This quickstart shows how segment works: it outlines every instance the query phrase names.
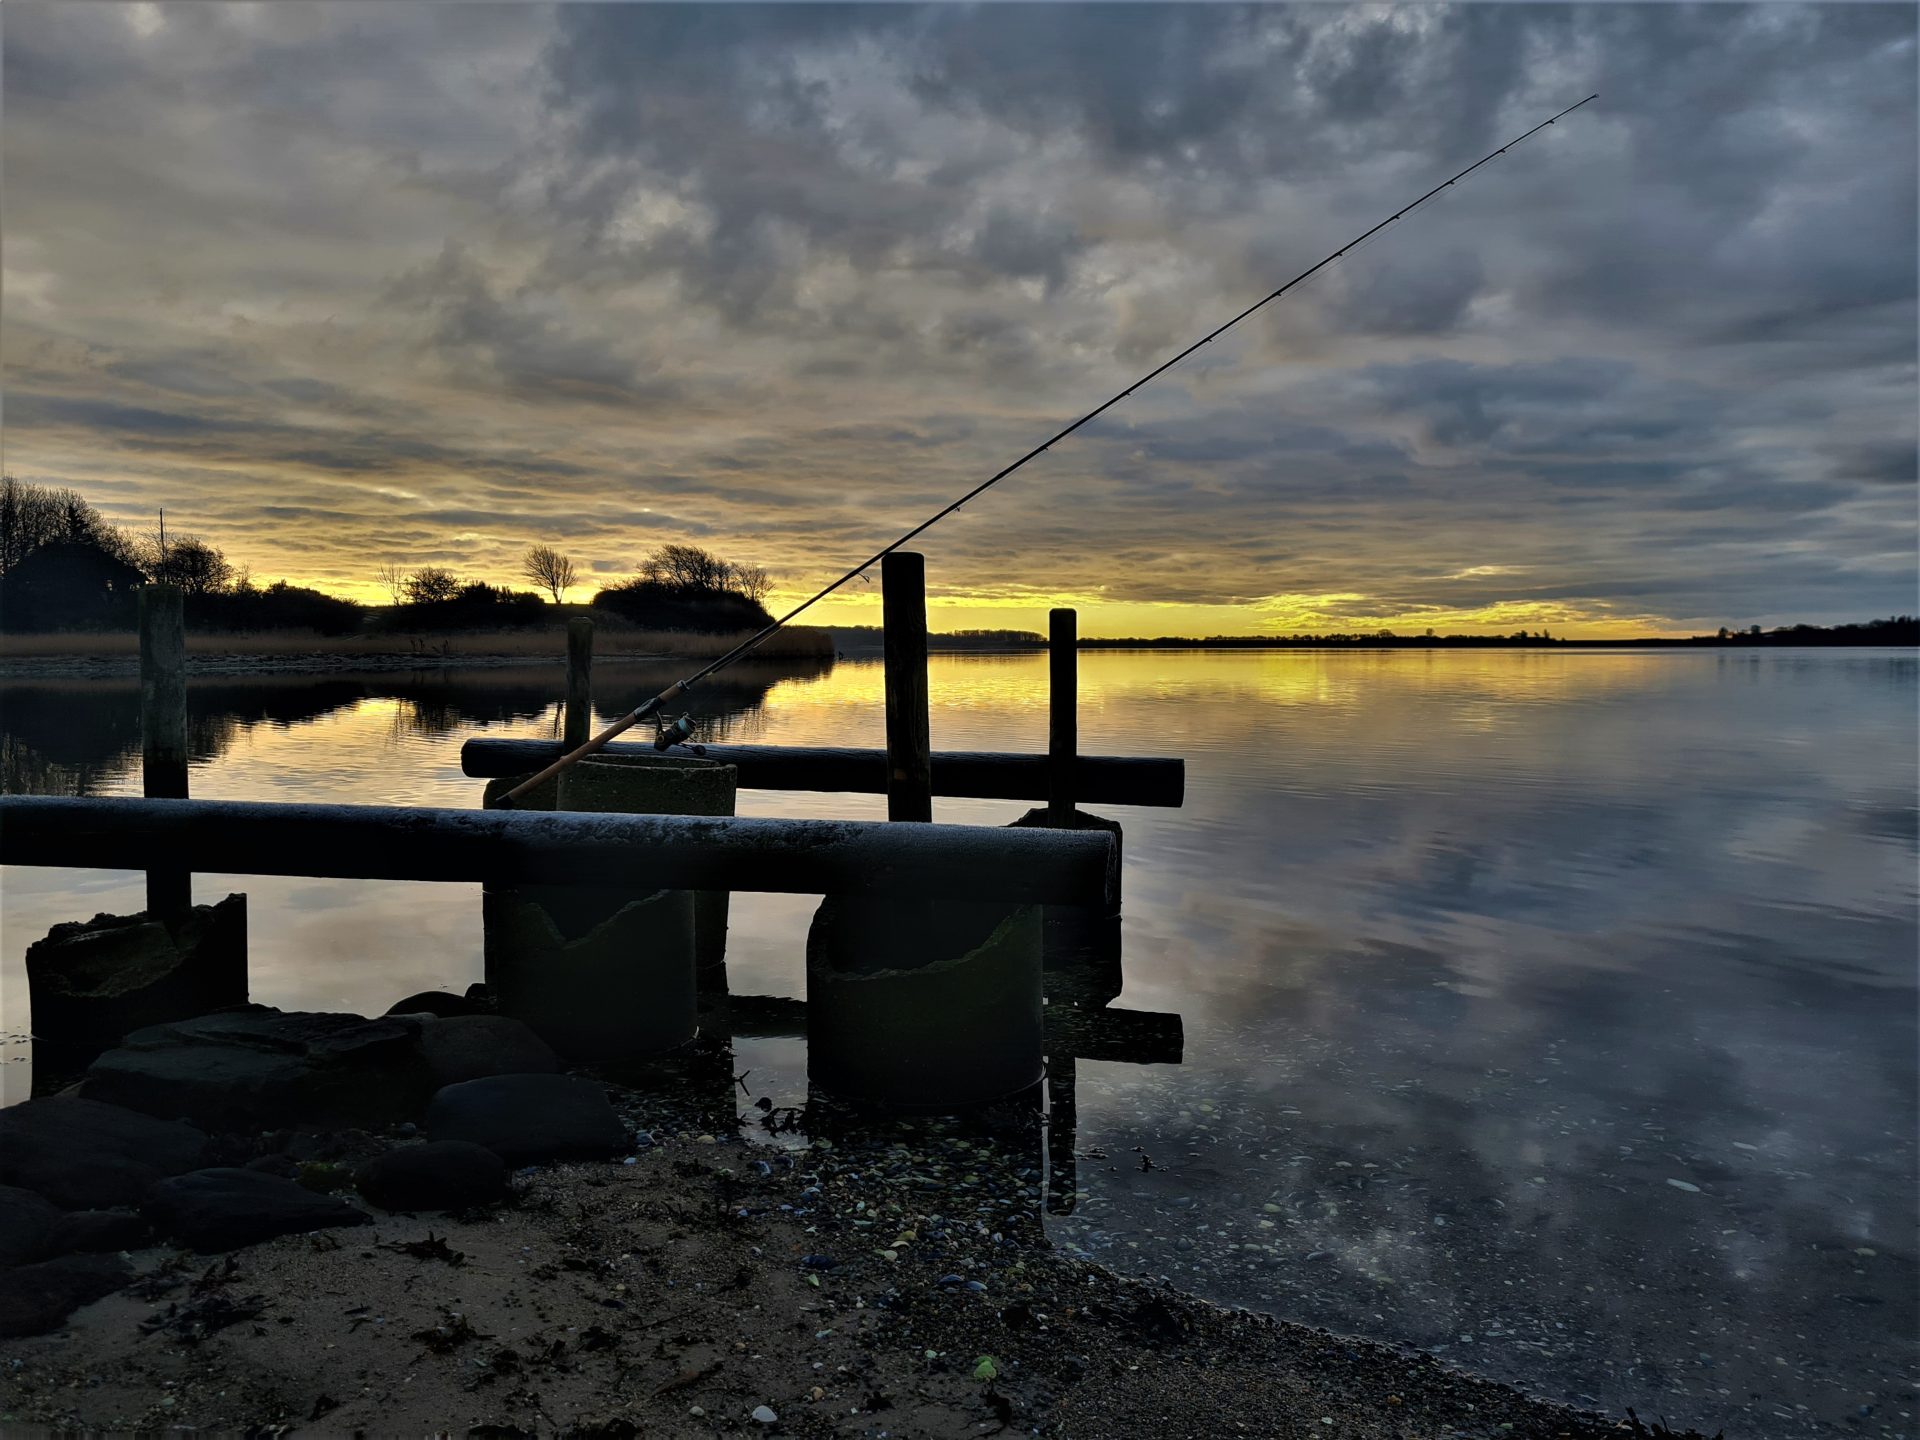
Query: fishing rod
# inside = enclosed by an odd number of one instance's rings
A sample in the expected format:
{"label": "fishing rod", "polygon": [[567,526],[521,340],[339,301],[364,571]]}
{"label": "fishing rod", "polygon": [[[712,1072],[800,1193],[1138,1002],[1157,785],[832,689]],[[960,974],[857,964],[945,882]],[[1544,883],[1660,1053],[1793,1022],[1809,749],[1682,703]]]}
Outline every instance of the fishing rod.
{"label": "fishing rod", "polygon": [[[643,719],[657,715],[674,697],[688,693],[694,685],[746,655],[805,611],[991,487],[1000,482],[1258,310],[1287,293],[1449,187],[1597,97],[1597,92],[1538,124],[1419,197],[1222,324],[1041,443],[708,664],[648,700],[604,730],[495,800],[496,808],[510,808],[520,797],[596,752]],[[666,751],[692,734],[692,715],[684,714],[670,725],[656,721],[655,749]]]}

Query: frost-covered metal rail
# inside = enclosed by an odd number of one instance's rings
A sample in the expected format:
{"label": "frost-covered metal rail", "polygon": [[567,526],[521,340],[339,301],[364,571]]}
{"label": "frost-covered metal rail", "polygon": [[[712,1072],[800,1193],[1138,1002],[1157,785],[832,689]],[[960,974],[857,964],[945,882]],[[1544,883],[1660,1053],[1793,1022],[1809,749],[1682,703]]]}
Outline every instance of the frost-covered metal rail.
{"label": "frost-covered metal rail", "polygon": [[[885,749],[732,745],[712,744],[695,753],[737,769],[740,788],[881,794],[886,792],[887,758]],[[932,792],[935,796],[1040,801],[1048,799],[1050,756],[1043,754],[952,751],[932,754]],[[1184,797],[1185,761],[1177,757],[1075,756],[1072,787],[1079,802],[1179,808]],[[461,750],[462,771],[467,777],[492,779],[525,774],[545,766],[565,753],[560,741],[481,737],[468,740]],[[653,756],[652,744],[610,743],[602,752],[615,758]]]}
{"label": "frost-covered metal rail", "polygon": [[1096,832],[877,822],[208,801],[0,796],[0,864],[142,870],[160,860],[189,872],[455,882],[563,883],[811,894],[861,894],[1068,905],[1104,904],[1114,882],[1115,848],[1109,836]]}

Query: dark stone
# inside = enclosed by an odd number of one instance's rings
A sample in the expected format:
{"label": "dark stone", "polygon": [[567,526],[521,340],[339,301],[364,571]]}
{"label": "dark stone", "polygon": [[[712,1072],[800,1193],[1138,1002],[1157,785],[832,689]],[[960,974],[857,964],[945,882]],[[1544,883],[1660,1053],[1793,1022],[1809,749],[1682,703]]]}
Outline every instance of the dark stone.
{"label": "dark stone", "polygon": [[391,1119],[412,1113],[432,1088],[417,1039],[425,1021],[413,1016],[364,1017],[350,1014],[280,1011],[264,1006],[249,1006],[137,1031],[93,1063],[82,1088],[86,1095],[164,1116],[181,1116],[216,1129],[260,1129],[289,1122],[334,1125]]}
{"label": "dark stone", "polygon": [[132,1268],[117,1255],[79,1255],[59,1258],[7,1271],[0,1286],[0,1337],[9,1338],[43,1333],[59,1326],[77,1309],[119,1289],[133,1278]]}
{"label": "dark stone", "polygon": [[292,1181],[245,1169],[213,1168],[176,1177],[157,1184],[142,1209],[158,1231],[201,1252],[227,1251],[284,1234],[371,1223],[371,1216],[335,1197],[316,1193]]}
{"label": "dark stone", "polygon": [[427,1110],[425,1129],[433,1140],[463,1140],[488,1148],[512,1166],[555,1160],[604,1157],[625,1149],[628,1134],[609,1103],[603,1085],[571,1076],[530,1074],[487,1077],[447,1086],[435,1094]]}
{"label": "dark stone", "polygon": [[372,1159],[359,1169],[356,1179],[360,1194],[383,1209],[405,1211],[458,1209],[490,1203],[506,1194],[508,1170],[504,1161],[492,1151],[466,1141],[446,1140],[396,1148]]}
{"label": "dark stone", "polygon": [[62,1212],[35,1192],[10,1186],[0,1186],[0,1269],[24,1264],[48,1253],[46,1241]]}
{"label": "dark stone", "polygon": [[437,1087],[495,1075],[557,1073],[562,1067],[553,1050],[524,1023],[502,1015],[472,1015],[439,1020],[426,1026],[421,1035],[421,1050]]}
{"label": "dark stone", "polygon": [[76,1253],[114,1252],[139,1248],[151,1239],[151,1227],[141,1215],[127,1210],[83,1210],[63,1214],[55,1223],[47,1239],[46,1254],[57,1255]]}
{"label": "dark stone", "polygon": [[130,1030],[246,1002],[247,989],[247,919],[245,895],[232,894],[215,906],[196,906],[172,928],[145,912],[131,916],[96,915],[91,921],[60,924],[28,948],[25,959],[35,1036],[49,1042],[100,1047],[115,1044]]}
{"label": "dark stone", "polygon": [[289,1154],[277,1153],[258,1157],[247,1162],[244,1168],[256,1172],[290,1180],[297,1178],[300,1168],[299,1162]]}
{"label": "dark stone", "polygon": [[408,1014],[431,1014],[439,1019],[483,1013],[482,1008],[467,998],[444,991],[428,990],[411,995],[395,1003],[384,1013],[389,1016]]}
{"label": "dark stone", "polygon": [[202,1166],[207,1160],[208,1137],[197,1129],[92,1100],[64,1096],[30,1101],[0,1110],[0,1182],[35,1191],[65,1209],[137,1204],[157,1180]]}

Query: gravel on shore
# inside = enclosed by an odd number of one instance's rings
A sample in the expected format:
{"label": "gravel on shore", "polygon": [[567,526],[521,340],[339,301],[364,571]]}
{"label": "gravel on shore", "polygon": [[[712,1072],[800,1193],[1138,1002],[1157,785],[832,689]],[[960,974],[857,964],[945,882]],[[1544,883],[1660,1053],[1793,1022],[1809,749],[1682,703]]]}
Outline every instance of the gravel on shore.
{"label": "gravel on shore", "polygon": [[[710,1132],[648,1099],[617,1091],[635,1143],[628,1157],[521,1171],[508,1204],[446,1216],[376,1215],[373,1226],[293,1235],[213,1258],[157,1248],[131,1255],[141,1277],[130,1289],[80,1310],[62,1332],[0,1343],[0,1425],[92,1430],[207,1429],[262,1434],[372,1433],[933,1437],[1028,1433],[1072,1437],[1579,1437],[1664,1433],[1546,1403],[1426,1357],[1227,1309],[1051,1251],[1040,1223],[1041,1184],[1027,1139],[938,1122],[906,1122],[878,1135],[785,1149],[781,1115],[767,1116],[768,1144]],[[300,1140],[308,1180],[344,1186],[352,1161],[409,1139],[352,1132]]]}

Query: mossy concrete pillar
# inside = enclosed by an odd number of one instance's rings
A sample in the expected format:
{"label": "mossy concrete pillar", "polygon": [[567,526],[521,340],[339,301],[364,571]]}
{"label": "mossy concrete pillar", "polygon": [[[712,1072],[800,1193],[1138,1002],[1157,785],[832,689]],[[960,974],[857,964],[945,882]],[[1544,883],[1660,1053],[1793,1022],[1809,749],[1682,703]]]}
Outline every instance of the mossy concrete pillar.
{"label": "mossy concrete pillar", "polygon": [[[725,816],[736,814],[737,774],[735,767],[687,756],[659,754],[614,757],[598,755],[580,762],[559,776],[556,809],[583,812]],[[696,964],[702,989],[724,991],[729,895],[726,891],[693,891]]]}
{"label": "mossy concrete pillar", "polygon": [[152,1025],[189,1019],[248,1000],[247,906],[244,894],[231,894],[218,904],[193,906],[182,914],[162,917],[149,911],[130,916],[96,915],[91,921],[60,924],[27,948],[25,959],[33,1033],[38,1040],[79,1050],[113,1047],[126,1033]]}
{"label": "mossy concrete pillar", "polygon": [[807,955],[810,1084],[837,1098],[860,1104],[924,1111],[962,1111],[1029,1090],[1043,1073],[1043,999],[1041,985],[1039,908],[830,896],[818,910],[809,933]]}
{"label": "mossy concrete pillar", "polygon": [[[723,990],[727,894],[632,887],[538,885],[487,887],[482,896],[486,975],[504,1012],[523,1020],[567,1058],[611,1062],[638,1061],[666,1053],[691,1041],[698,1031],[698,999],[703,983]],[[734,811],[735,769],[690,757],[648,756],[586,759],[517,801],[519,809],[628,813],[731,815]],[[490,781],[485,796],[489,803],[527,776]]]}
{"label": "mossy concrete pillar", "polygon": [[612,1062],[640,1060],[666,1053],[694,1039],[698,1026],[693,954],[694,920],[690,891],[626,892],[603,919],[578,924],[581,910],[562,887],[487,888],[482,894],[486,976],[502,1012],[522,1020],[567,1059]]}
{"label": "mossy concrete pillar", "polygon": [[1045,989],[1049,999],[1085,1006],[1102,1006],[1120,994],[1124,984],[1121,959],[1120,872],[1122,829],[1118,822],[1077,809],[1070,812],[1065,824],[1049,807],[1030,809],[1008,828],[1045,828],[1096,831],[1111,834],[1116,848],[1112,900],[1104,906],[1044,906],[1042,925],[1042,944]]}

